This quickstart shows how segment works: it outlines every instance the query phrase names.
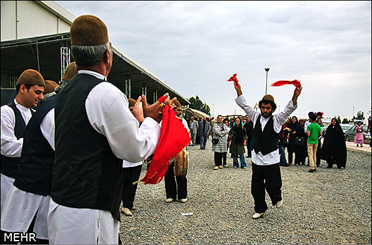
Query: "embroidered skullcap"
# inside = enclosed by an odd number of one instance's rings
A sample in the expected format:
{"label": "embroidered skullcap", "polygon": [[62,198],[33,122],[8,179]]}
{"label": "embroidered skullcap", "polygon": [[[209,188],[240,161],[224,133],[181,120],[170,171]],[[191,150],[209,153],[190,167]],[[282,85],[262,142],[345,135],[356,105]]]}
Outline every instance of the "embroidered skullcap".
{"label": "embroidered skullcap", "polygon": [[37,71],[33,69],[28,69],[24,71],[23,71],[19,77],[17,81],[17,85],[22,84],[37,85],[41,86],[45,86],[45,82],[43,76]]}
{"label": "embroidered skullcap", "polygon": [[51,80],[45,80],[45,88],[43,94],[47,94],[53,92],[54,92],[55,88],[59,85],[57,83]]}
{"label": "embroidered skullcap", "polygon": [[130,98],[129,100],[128,98],[129,107],[131,107],[135,105],[136,101],[134,99]]}
{"label": "embroidered skullcap", "polygon": [[62,81],[63,80],[67,82],[71,80],[77,73],[77,70],[75,62],[71,62],[66,68],[62,77]]}
{"label": "embroidered skullcap", "polygon": [[108,31],[106,26],[102,20],[95,16],[91,15],[82,15],[75,19],[72,24],[70,29],[70,33],[71,45],[94,46],[100,45],[108,43],[109,38],[108,37]]}

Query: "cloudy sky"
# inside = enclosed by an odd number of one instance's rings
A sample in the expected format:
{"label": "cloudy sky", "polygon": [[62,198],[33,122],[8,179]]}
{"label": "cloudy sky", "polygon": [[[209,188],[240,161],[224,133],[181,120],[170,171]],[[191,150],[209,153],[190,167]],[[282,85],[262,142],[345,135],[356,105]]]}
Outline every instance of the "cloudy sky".
{"label": "cloudy sky", "polygon": [[298,108],[293,115],[306,118],[309,111],[323,111],[326,117],[340,116],[350,118],[360,110],[368,117],[371,109],[371,2],[320,1],[298,2],[262,1],[258,2],[248,1],[221,1],[217,2],[185,1],[148,2],[144,1],[56,1],[76,17],[85,14],[92,14],[103,20],[107,25],[111,42],[186,98],[198,95],[202,101],[209,105],[214,116],[232,114],[245,114],[235,103],[236,94],[232,83],[227,82],[228,78],[236,72],[248,103],[252,106],[264,96],[266,84],[266,67],[270,68],[268,75],[268,93],[273,95],[278,106],[277,112],[283,110],[293,94],[294,86],[273,87],[269,85],[278,80],[300,80],[304,89],[298,101]]}

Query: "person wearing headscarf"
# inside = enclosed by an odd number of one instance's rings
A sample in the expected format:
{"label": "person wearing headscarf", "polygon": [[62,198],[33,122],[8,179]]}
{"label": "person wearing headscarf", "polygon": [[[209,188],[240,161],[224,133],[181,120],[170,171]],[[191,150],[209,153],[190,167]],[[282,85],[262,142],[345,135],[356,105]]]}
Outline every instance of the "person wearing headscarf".
{"label": "person wearing headscarf", "polygon": [[235,120],[235,124],[229,132],[230,153],[233,159],[233,167],[235,168],[239,168],[238,156],[240,159],[241,168],[245,169],[247,166],[244,155],[245,151],[245,147],[247,138],[247,134],[246,130],[243,126],[242,127],[241,120],[238,116]]}
{"label": "person wearing headscarf", "polygon": [[[228,168],[227,159],[227,152],[223,152],[222,160],[223,164],[223,167]],[[229,120],[230,119],[226,118],[224,120],[223,118],[223,123],[230,131],[230,127]],[[226,145],[227,143],[227,148],[229,148],[229,142],[227,137]]]}
{"label": "person wearing headscarf", "polygon": [[223,119],[221,115],[218,115],[217,120],[213,127],[212,136],[212,150],[214,153],[214,157],[215,165],[214,170],[222,169],[223,165],[222,160],[224,155],[227,151],[227,142],[228,134],[230,130],[230,128],[224,124],[223,123]]}
{"label": "person wearing headscarf", "polygon": [[299,123],[301,127],[300,126],[301,130],[298,132],[297,137],[299,137],[303,143],[295,145],[295,164],[298,165],[305,165],[305,160],[307,156],[307,135],[304,130],[305,119],[300,119]]}
{"label": "person wearing headscarf", "polygon": [[325,134],[324,139],[323,145],[321,149],[320,155],[322,159],[326,160],[328,164],[328,168],[332,168],[332,164],[336,164],[338,168],[345,168],[347,159],[347,152],[344,133],[336,118],[332,118],[331,123],[328,127]]}
{"label": "person wearing headscarf", "polygon": [[355,128],[355,134],[354,143],[356,144],[356,148],[357,146],[358,148],[360,143],[360,147],[363,147],[364,139],[363,131],[364,132],[362,125],[362,122],[359,121],[357,124],[357,126]]}
{"label": "person wearing headscarf", "polygon": [[296,152],[298,152],[298,150],[295,144],[295,138],[301,136],[301,131],[303,131],[302,127],[301,126],[298,121],[298,118],[295,116],[293,116],[291,122],[288,126],[289,130],[290,128],[290,132],[288,135],[288,148],[287,146],[288,152],[288,165],[291,165],[293,161],[293,153],[295,153],[295,164],[298,165],[298,159],[296,163]]}

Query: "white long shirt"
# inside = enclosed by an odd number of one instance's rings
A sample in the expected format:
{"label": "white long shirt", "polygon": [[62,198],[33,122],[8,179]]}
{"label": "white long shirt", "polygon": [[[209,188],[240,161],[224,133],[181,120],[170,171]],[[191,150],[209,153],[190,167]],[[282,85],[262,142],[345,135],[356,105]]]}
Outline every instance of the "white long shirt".
{"label": "white long shirt", "polygon": [[[252,154],[252,162],[258,165],[264,166],[267,165],[272,165],[280,162],[279,148],[265,155],[263,155],[260,151],[257,155],[253,149]],[[297,104],[293,105],[292,99],[287,105],[283,111],[277,114],[273,115],[273,121],[274,131],[278,134],[281,130],[283,125],[291,114],[297,107]],[[256,111],[248,105],[243,95],[241,95],[235,99],[236,103],[242,108],[251,119],[253,123],[253,127],[255,127],[258,118],[261,113]],[[265,126],[269,119],[262,116],[260,118],[261,128],[262,132]]]}
{"label": "white long shirt", "polygon": [[[33,231],[36,233],[36,237],[40,239],[48,239],[47,218],[47,214],[50,200],[50,196],[44,196],[24,191],[19,189],[12,184],[3,205],[1,224],[2,230],[9,232],[26,232],[36,213],[37,213]],[[41,132],[54,151],[54,133],[55,129],[54,118],[54,107],[46,115],[43,119],[40,125]]]}
{"label": "white long shirt", "polygon": [[[149,117],[145,118],[141,125],[129,110],[127,97],[116,87],[112,84],[107,82],[102,82],[93,88],[88,95],[85,104],[88,119],[93,128],[99,133],[106,137],[111,148],[116,157],[131,162],[139,162],[145,159],[155,151],[160,137],[160,126],[156,121]],[[109,211],[104,210],[72,208],[57,204],[51,200],[48,215],[49,237],[50,243],[56,243],[63,244],[84,242],[95,241],[99,238],[105,237],[117,240],[117,234],[119,226],[119,222],[113,218]],[[88,74],[103,80],[107,78],[96,72],[85,70],[79,70],[78,74]],[[94,230],[94,227],[102,227],[102,222],[106,224],[105,227],[106,232],[98,230],[88,233],[85,229]],[[72,237],[68,234],[72,233],[64,228],[66,227],[74,227],[74,232],[77,237]],[[88,222],[81,222],[81,220],[86,220],[87,216],[96,218]],[[60,217],[66,217],[62,222]],[[111,241],[107,243],[114,243],[118,241]]]}
{"label": "white long shirt", "polygon": [[[17,139],[14,133],[15,125],[15,116],[14,112],[12,108],[6,105],[1,106],[1,154],[7,157],[20,157],[22,152],[23,138]],[[14,182],[14,178],[1,174],[1,208],[1,213],[9,190]],[[20,112],[26,126],[32,115],[30,108],[27,108],[20,104],[14,99],[15,104]]]}
{"label": "white long shirt", "polygon": [[[8,157],[20,157],[23,143],[23,138],[17,139],[14,133],[15,123],[15,116],[14,112],[12,108],[6,105],[1,107],[1,154]],[[21,115],[24,120],[26,125],[31,117],[32,115],[30,108],[27,108],[21,105],[14,99],[15,104],[19,111],[20,111]]]}

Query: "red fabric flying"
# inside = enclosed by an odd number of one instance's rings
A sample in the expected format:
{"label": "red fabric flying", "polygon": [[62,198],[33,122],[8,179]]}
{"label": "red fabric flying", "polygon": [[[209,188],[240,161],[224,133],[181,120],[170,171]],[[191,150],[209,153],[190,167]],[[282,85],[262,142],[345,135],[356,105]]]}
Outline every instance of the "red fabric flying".
{"label": "red fabric flying", "polygon": [[234,75],[227,80],[230,81],[234,81],[234,83],[238,83],[239,82],[236,76],[238,75],[236,74],[232,74]]}
{"label": "red fabric flying", "polygon": [[287,80],[280,80],[276,82],[275,82],[270,86],[281,86],[289,84],[292,84],[297,87],[301,87],[301,85],[300,81],[299,81],[295,79],[296,80],[291,81]]}
{"label": "red fabric flying", "polygon": [[161,133],[159,142],[154,154],[148,170],[146,175],[141,181],[147,184],[156,184],[160,182],[163,178],[168,168],[171,159],[179,153],[185,146],[189,144],[190,140],[189,134],[183,123],[177,118],[175,113],[169,105],[165,105],[162,112],[163,116],[161,128]]}

